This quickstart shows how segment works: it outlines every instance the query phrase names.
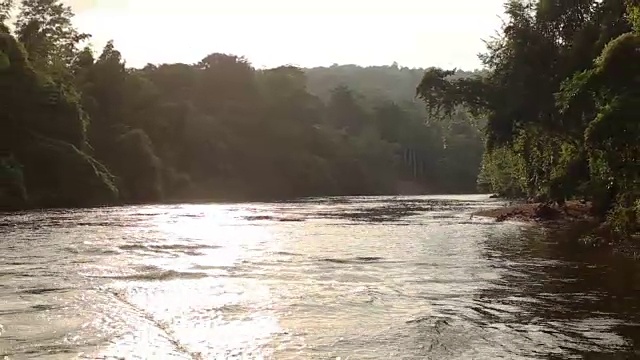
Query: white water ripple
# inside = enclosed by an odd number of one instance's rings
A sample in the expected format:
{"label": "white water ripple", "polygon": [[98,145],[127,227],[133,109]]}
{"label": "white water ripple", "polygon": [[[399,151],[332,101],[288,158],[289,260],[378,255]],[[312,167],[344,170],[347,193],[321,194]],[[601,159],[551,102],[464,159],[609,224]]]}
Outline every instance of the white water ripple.
{"label": "white water ripple", "polygon": [[635,356],[640,310],[634,299],[638,284],[613,281],[638,270],[637,265],[617,260],[597,258],[562,247],[531,226],[497,223],[470,215],[474,210],[503,205],[484,196],[446,196],[438,197],[387,197],[323,198],[284,203],[174,205],[40,211],[0,215],[0,356],[9,359],[146,359],[150,358],[173,359],[453,359],[542,358],[616,354],[626,358]]}

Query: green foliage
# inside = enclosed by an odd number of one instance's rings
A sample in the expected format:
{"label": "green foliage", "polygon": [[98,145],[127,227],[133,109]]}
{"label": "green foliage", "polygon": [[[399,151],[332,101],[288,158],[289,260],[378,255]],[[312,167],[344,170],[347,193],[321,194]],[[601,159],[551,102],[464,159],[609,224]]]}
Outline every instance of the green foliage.
{"label": "green foliage", "polygon": [[10,62],[9,56],[2,51],[0,51],[0,73],[9,69],[11,65],[11,60]]}
{"label": "green foliage", "polygon": [[22,0],[20,8],[15,25],[17,37],[26,49],[29,55],[29,59],[36,69],[43,71],[58,78],[65,78],[68,73],[68,69],[77,53],[77,45],[82,41],[87,39],[89,35],[81,33],[74,28],[72,24],[73,13],[70,7],[65,5],[59,0]]}
{"label": "green foliage", "polygon": [[585,143],[589,153],[593,176],[597,181],[606,185],[610,194],[602,208],[603,212],[612,207],[609,220],[620,233],[629,235],[639,230],[635,205],[640,196],[640,148],[637,143],[640,136],[640,91],[638,91],[640,68],[637,63],[640,59],[640,35],[633,33],[626,33],[611,41],[596,60],[588,81],[582,87],[590,90],[596,104],[597,112],[585,131]]}
{"label": "green foliage", "polygon": [[13,0],[0,0],[0,33],[9,33],[9,29],[6,23],[10,18],[14,9],[14,5],[15,5]]}
{"label": "green foliage", "polygon": [[0,210],[22,208],[28,201],[26,189],[24,183],[23,167],[12,155],[0,157]]}
{"label": "green foliage", "polygon": [[23,186],[33,205],[63,205],[73,206],[112,201],[117,194],[108,170],[85,152],[87,148],[86,139],[87,118],[80,106],[77,92],[72,88],[55,82],[32,68],[22,46],[11,35],[0,35],[0,50],[7,54],[12,65],[0,78],[0,108],[4,109],[0,116],[0,153],[13,153],[15,160],[23,166]]}
{"label": "green foliage", "polygon": [[163,189],[161,168],[162,164],[160,159],[156,156],[150,139],[144,131],[137,129],[128,132],[120,136],[115,143],[115,153],[112,161],[114,170],[120,179],[123,196],[129,200],[142,202],[151,201],[162,199],[163,195]]}
{"label": "green foliage", "polygon": [[[477,124],[467,120],[481,108],[472,102],[456,104],[452,109],[452,120],[431,121],[413,95],[424,70],[390,67],[335,66],[330,68],[302,69],[290,66],[257,71],[246,58],[214,52],[198,63],[149,65],[141,69],[128,69],[113,42],[108,42],[99,55],[79,46],[88,36],[73,28],[71,9],[58,0],[22,0],[13,36],[4,27],[0,36],[0,154],[14,154],[16,164],[5,169],[23,169],[11,174],[12,194],[28,194],[29,206],[89,206],[117,202],[149,202],[184,199],[267,199],[330,195],[395,194],[400,184],[410,182],[432,192],[474,192],[482,154],[482,137]],[[457,100],[485,86],[483,78],[466,78],[473,74],[456,71],[447,74],[447,80],[456,80]],[[0,23],[8,18],[9,2],[0,2]]]}
{"label": "green foliage", "polygon": [[510,146],[506,146],[497,148],[490,152],[485,153],[479,178],[479,182],[482,187],[506,197],[519,197],[525,194],[527,190],[526,181],[525,163],[522,157],[517,154]]}
{"label": "green foliage", "polygon": [[396,66],[382,66],[362,67],[355,65],[335,65],[330,67],[317,67],[304,70],[307,78],[309,92],[324,100],[328,100],[333,90],[340,86],[345,86],[375,102],[388,100],[397,103],[413,102],[415,87],[418,85],[425,69],[411,69],[404,67],[400,68]]}
{"label": "green foliage", "polygon": [[29,191],[30,197],[34,204],[41,206],[57,206],[74,207],[110,203],[116,200],[118,196],[118,191],[113,181],[113,177],[104,165],[71,144],[58,140],[42,137],[37,137],[24,156],[26,186]]}
{"label": "green foliage", "polygon": [[[487,144],[480,181],[495,191],[508,196],[527,196],[562,204],[568,198],[579,196],[592,200],[596,212],[607,219],[619,233],[628,236],[638,231],[637,203],[640,198],[640,110],[640,37],[638,33],[638,6],[624,0],[563,2],[549,0],[529,1],[512,0],[506,4],[507,20],[501,36],[489,42],[487,54],[480,56],[489,70],[484,79],[464,82],[448,78],[451,72],[432,68],[418,87],[418,94],[425,102],[429,111],[445,119],[451,118],[458,106],[479,110],[471,113],[487,116],[486,134]],[[634,33],[629,22],[636,28]]]}
{"label": "green foliage", "polygon": [[[401,68],[395,65],[389,66],[361,67],[356,65],[337,65],[327,68],[315,68],[306,70],[309,92],[316,94],[329,103],[332,98],[332,94],[344,87],[349,89],[354,102],[367,111],[364,117],[375,124],[382,140],[401,145],[396,152],[396,169],[402,178],[417,178],[427,187],[439,192],[476,191],[476,179],[479,171],[483,144],[482,135],[477,128],[483,127],[484,117],[472,118],[471,114],[481,115],[477,110],[481,109],[474,104],[465,104],[464,108],[455,106],[451,119],[443,119],[435,113],[430,117],[425,109],[415,100],[415,90],[425,73],[424,69]],[[446,78],[465,84],[465,91],[474,86],[483,86],[482,72],[465,72],[457,70]]]}
{"label": "green foliage", "polygon": [[629,0],[627,5],[628,7],[628,13],[627,17],[629,22],[630,22],[633,27],[634,31],[639,32],[640,32],[640,5],[635,4],[630,0]]}

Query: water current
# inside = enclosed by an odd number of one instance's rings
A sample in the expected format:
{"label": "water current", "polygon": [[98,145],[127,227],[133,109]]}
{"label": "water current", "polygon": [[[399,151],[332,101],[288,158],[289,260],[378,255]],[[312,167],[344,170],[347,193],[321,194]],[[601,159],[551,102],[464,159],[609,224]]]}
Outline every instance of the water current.
{"label": "water current", "polygon": [[503,205],[485,196],[434,196],[430,197],[364,197],[308,199],[295,202],[138,206],[69,210],[63,209],[0,214],[0,359],[456,359],[544,359],[591,358],[626,359],[640,357],[640,266],[638,262],[596,249],[577,246],[564,235],[535,226],[515,223],[497,223],[490,219],[471,216],[474,211]]}

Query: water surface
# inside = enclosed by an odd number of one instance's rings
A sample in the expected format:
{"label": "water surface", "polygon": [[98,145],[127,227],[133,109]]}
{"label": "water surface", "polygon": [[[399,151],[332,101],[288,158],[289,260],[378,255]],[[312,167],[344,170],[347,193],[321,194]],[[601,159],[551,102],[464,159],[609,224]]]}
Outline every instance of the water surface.
{"label": "water surface", "polygon": [[527,224],[501,223],[469,215],[475,210],[502,205],[484,196],[444,196],[440,197],[378,197],[328,198],[282,203],[140,206],[74,210],[49,210],[0,215],[0,355],[7,359],[336,359],[463,359],[634,358],[640,354],[640,282],[638,263],[593,249],[575,247],[562,236]]}

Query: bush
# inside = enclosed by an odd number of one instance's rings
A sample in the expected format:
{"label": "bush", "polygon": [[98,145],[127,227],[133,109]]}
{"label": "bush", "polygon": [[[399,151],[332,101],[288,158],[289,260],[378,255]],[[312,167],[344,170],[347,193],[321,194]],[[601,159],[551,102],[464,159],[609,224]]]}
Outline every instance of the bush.
{"label": "bush", "polygon": [[27,205],[27,192],[24,183],[24,178],[22,166],[13,156],[6,156],[4,157],[0,157],[0,209],[16,209],[21,208]]}

